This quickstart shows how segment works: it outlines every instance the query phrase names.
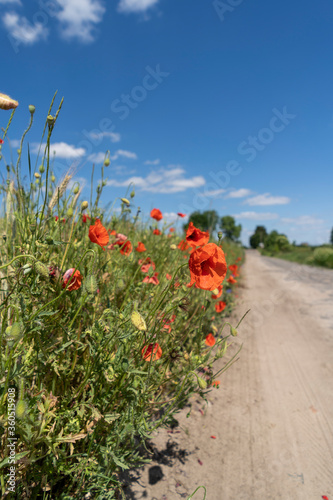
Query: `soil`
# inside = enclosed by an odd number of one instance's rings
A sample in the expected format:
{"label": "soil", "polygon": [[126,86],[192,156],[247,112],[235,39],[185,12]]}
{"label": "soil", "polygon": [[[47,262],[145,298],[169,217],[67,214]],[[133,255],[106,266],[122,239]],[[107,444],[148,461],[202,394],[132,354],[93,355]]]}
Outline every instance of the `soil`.
{"label": "soil", "polygon": [[[206,500],[320,500],[324,495],[333,500],[333,270],[311,267],[262,256],[257,252],[248,250],[242,272],[242,287],[238,288],[239,300],[231,323],[235,325],[247,309],[252,309],[239,328],[239,333],[227,355],[215,364],[216,371],[225,364],[243,343],[238,360],[220,378],[220,388],[212,390],[208,395],[208,405],[193,398],[191,415],[187,419],[188,407],[175,416],[179,425],[171,430],[161,429],[155,434],[151,444],[153,461],[144,467],[130,471],[125,498],[135,500],[174,500],[189,497],[200,484],[206,487]],[[204,499],[204,490],[200,489],[192,498],[196,500]]]}

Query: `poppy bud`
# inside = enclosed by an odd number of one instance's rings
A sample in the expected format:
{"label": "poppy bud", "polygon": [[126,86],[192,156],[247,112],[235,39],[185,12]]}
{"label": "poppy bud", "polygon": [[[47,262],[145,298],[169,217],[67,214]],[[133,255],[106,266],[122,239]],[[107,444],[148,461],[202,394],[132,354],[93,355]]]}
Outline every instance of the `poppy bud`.
{"label": "poppy bud", "polygon": [[104,166],[107,167],[110,165],[110,159],[108,158],[107,157],[104,161]]}
{"label": "poppy bud", "polygon": [[50,128],[53,124],[54,125],[55,118],[51,115],[48,115],[47,118],[47,122]]}
{"label": "poppy bud", "polygon": [[40,275],[45,278],[48,278],[49,276],[49,272],[47,267],[42,262],[38,261],[37,260],[34,264],[35,271]]}
{"label": "poppy bud", "polygon": [[170,249],[175,250],[177,249],[177,246],[175,244],[171,244],[173,245],[170,245]]}
{"label": "poppy bud", "polygon": [[80,187],[79,189],[79,186],[75,186],[74,190],[73,188],[73,193],[76,195],[79,191]]}
{"label": "poppy bud", "polygon": [[135,194],[135,190],[133,189],[130,194],[130,197],[133,198],[134,198]]}
{"label": "poppy bud", "polygon": [[88,208],[88,201],[83,201],[81,204],[81,211],[83,211]]}
{"label": "poppy bud", "polygon": [[56,179],[54,175],[51,176],[51,181],[54,182],[55,182]]}
{"label": "poppy bud", "polygon": [[26,413],[28,406],[25,400],[19,400],[16,405],[16,416],[18,419],[22,419]]}
{"label": "poppy bud", "polygon": [[40,173],[44,173],[45,172],[45,168],[44,165],[40,165],[39,167],[39,171]]}
{"label": "poppy bud", "polygon": [[200,377],[198,377],[198,383],[200,388],[202,389],[206,389],[207,387],[207,382],[203,379]]}
{"label": "poppy bud", "polygon": [[70,208],[68,208],[67,213],[67,217],[69,218],[73,216],[73,210],[70,206]]}
{"label": "poppy bud", "polygon": [[34,175],[36,179],[42,178],[41,177],[40,173],[36,172],[35,171]]}
{"label": "poppy bud", "polygon": [[121,198],[121,201],[128,206],[130,205],[130,204],[129,200],[125,198]]}
{"label": "poppy bud", "polygon": [[138,330],[142,331],[146,331],[147,329],[146,323],[144,319],[139,312],[135,311],[133,311],[131,316],[131,320],[133,324]]}
{"label": "poppy bud", "polygon": [[218,234],[218,239],[221,240],[223,235],[221,231],[219,231]]}
{"label": "poppy bud", "polygon": [[230,330],[231,335],[233,336],[237,336],[238,332],[237,331],[234,327],[231,327]]}
{"label": "poppy bud", "polygon": [[97,281],[95,276],[93,275],[88,275],[85,280],[84,283],[84,287],[87,292],[88,293],[93,295],[94,294],[97,292]]}
{"label": "poppy bud", "polygon": [[35,106],[33,105],[29,105],[29,110],[32,115],[35,113]]}

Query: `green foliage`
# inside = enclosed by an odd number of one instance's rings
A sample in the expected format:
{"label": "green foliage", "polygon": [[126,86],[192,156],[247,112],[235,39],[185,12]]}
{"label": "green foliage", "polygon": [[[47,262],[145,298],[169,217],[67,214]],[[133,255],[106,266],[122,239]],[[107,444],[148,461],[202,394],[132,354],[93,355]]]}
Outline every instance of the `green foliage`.
{"label": "green foliage", "polygon": [[290,249],[290,245],[287,236],[283,234],[279,234],[276,230],[274,230],[269,233],[269,235],[265,238],[264,243],[264,247],[266,252],[268,252],[273,255],[276,253],[281,252],[285,252],[289,250]]}
{"label": "green foliage", "polygon": [[330,234],[330,244],[333,245],[333,227]]}
{"label": "green foliage", "polygon": [[[222,338],[222,319],[231,312],[234,301],[231,285],[226,282],[220,299],[228,305],[214,322],[211,317],[216,314],[212,293],[186,286],[189,281],[188,254],[177,247],[180,239],[176,233],[168,233],[169,226],[154,222],[153,227],[143,224],[133,202],[122,197],[119,211],[106,213],[98,204],[105,183],[104,172],[108,162],[104,162],[94,203],[82,202],[77,184],[68,189],[73,174],[70,170],[57,185],[50,163],[50,140],[60,110],[51,116],[53,101],[44,128],[47,138],[43,157],[34,170],[29,157],[29,181],[25,184],[20,176],[23,135],[17,166],[10,165],[1,188],[3,205],[0,226],[3,236],[0,245],[0,381],[0,474],[2,494],[5,494],[10,458],[8,444],[12,431],[16,439],[16,489],[11,498],[78,499],[88,494],[97,499],[118,499],[123,487],[118,473],[143,462],[140,448],[157,428],[167,424],[171,417],[185,405],[193,393],[204,398],[214,382],[213,361],[225,355],[230,335],[234,335],[238,325]],[[110,241],[101,247],[89,238],[89,227],[94,225],[98,217],[108,232]],[[242,248],[229,241],[222,244],[229,265],[243,260]],[[14,399],[15,429],[11,430],[8,412],[10,399]],[[215,349],[205,346],[205,336],[214,330],[216,338]],[[197,373],[205,367],[209,369],[199,385]],[[155,354],[145,359],[147,346],[155,347]],[[141,241],[147,250],[139,254],[135,249]],[[148,261],[144,271],[142,259],[152,259],[155,269]],[[126,235],[129,246],[119,240],[121,234]],[[160,236],[152,233],[158,224],[161,230]],[[45,168],[36,169],[40,162]]]}
{"label": "green foliage", "polygon": [[184,230],[186,231],[190,222],[192,222],[194,225],[196,227],[203,231],[209,231],[211,235],[216,229],[216,227],[219,221],[219,216],[215,210],[203,211],[205,212],[196,211],[191,214],[189,218],[188,223],[184,225]]}
{"label": "green foliage", "polygon": [[263,244],[267,236],[267,231],[265,227],[263,226],[257,226],[254,233],[250,238],[249,241],[251,248],[258,248],[261,242]]}
{"label": "green foliage", "polygon": [[242,227],[241,224],[237,225],[236,224],[235,219],[231,216],[223,216],[220,223],[221,227],[224,237],[232,241],[236,241],[239,239],[241,232]]}
{"label": "green foliage", "polygon": [[318,265],[326,267],[333,268],[333,248],[327,247],[319,247],[314,250],[313,257],[314,260]]}

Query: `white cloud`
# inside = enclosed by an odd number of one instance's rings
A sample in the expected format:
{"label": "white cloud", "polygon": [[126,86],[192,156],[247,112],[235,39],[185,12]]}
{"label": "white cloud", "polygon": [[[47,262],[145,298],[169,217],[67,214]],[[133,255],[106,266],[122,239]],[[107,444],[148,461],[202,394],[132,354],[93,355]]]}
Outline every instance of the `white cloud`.
{"label": "white cloud", "polygon": [[98,145],[101,142],[104,137],[110,138],[111,142],[113,143],[118,142],[121,140],[121,136],[119,133],[111,132],[101,132],[99,131],[95,132],[93,131],[89,133],[89,137],[94,140],[98,140],[99,141]]}
{"label": "white cloud", "polygon": [[144,191],[159,193],[172,193],[181,192],[191,188],[201,187],[205,184],[205,180],[202,176],[198,176],[190,178],[184,178],[185,170],[179,166],[171,165],[167,168],[161,168],[151,172],[145,177],[134,176],[124,181],[120,182],[113,179],[107,182],[109,186],[124,187],[128,186],[130,183],[134,183],[136,187]]}
{"label": "white cloud", "polygon": [[2,18],[3,23],[5,27],[8,31],[12,38],[26,45],[31,45],[37,42],[42,39],[46,39],[48,35],[48,29],[40,23],[36,22],[33,26],[24,16],[21,16],[14,12],[6,12]]}
{"label": "white cloud", "polygon": [[118,5],[118,11],[122,13],[142,13],[157,4],[159,0],[120,0],[120,1]]}
{"label": "white cloud", "polygon": [[[50,145],[50,152],[52,155],[55,151],[57,158],[78,158],[85,155],[86,152],[84,148],[77,148],[73,145],[68,144],[64,142],[60,142],[58,143],[54,143]],[[39,143],[32,143],[32,153],[38,154],[39,148]],[[44,142],[41,146],[41,152],[45,149],[46,144]]]}
{"label": "white cloud", "polygon": [[71,189],[74,185],[74,183],[77,187],[78,183],[81,190],[82,191],[85,187],[87,183],[87,179],[86,179],[82,177],[76,177],[72,179],[71,179],[68,184],[68,188]]}
{"label": "white cloud", "polygon": [[160,159],[157,159],[153,160],[148,160],[144,162],[144,164],[149,165],[156,165],[160,164]]}
{"label": "white cloud", "polygon": [[60,8],[60,10],[55,15],[60,23],[61,35],[68,40],[75,38],[83,42],[88,43],[94,41],[93,31],[97,24],[101,22],[106,9],[105,8],[100,0],[56,0]]}
{"label": "white cloud", "polygon": [[137,159],[137,157],[136,153],[125,150],[117,150],[115,154],[112,158],[112,159],[116,159],[120,156],[130,159]]}
{"label": "white cloud", "polygon": [[[172,223],[176,222],[179,218],[179,216],[174,212],[168,212],[164,213],[163,211],[163,219],[168,223]],[[182,218],[182,223],[186,222],[188,218],[188,215],[185,216],[187,217]]]}
{"label": "white cloud", "polygon": [[281,218],[282,222],[299,225],[316,226],[320,225],[324,223],[324,220],[316,218],[316,217],[304,215],[305,216],[301,216],[294,218]]}
{"label": "white cloud", "polygon": [[240,198],[251,195],[253,193],[248,189],[242,188],[240,189],[231,191],[226,197],[227,198]]}
{"label": "white cloud", "polygon": [[260,220],[270,220],[277,219],[279,215],[272,213],[268,213],[248,212],[242,212],[238,214],[234,214],[233,217],[237,219]]}
{"label": "white cloud", "polygon": [[270,193],[264,193],[264,194],[256,196],[245,201],[244,200],[244,204],[247,204],[251,206],[257,206],[278,205],[287,204],[291,202],[290,198],[283,196],[270,196]]}
{"label": "white cloud", "polygon": [[98,153],[94,153],[92,154],[88,157],[88,161],[90,161],[96,164],[103,163],[106,157],[104,152],[100,152]]}
{"label": "white cloud", "polygon": [[12,148],[19,148],[21,141],[17,139],[12,139],[14,140],[10,140],[10,144]]}

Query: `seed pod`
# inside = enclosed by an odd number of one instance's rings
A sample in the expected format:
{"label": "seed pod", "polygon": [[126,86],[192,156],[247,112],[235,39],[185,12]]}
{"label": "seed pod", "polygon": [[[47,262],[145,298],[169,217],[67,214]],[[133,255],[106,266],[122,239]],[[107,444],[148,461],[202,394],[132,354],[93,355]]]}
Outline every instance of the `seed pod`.
{"label": "seed pod", "polygon": [[133,324],[138,330],[142,331],[146,331],[147,329],[146,323],[144,319],[139,312],[135,311],[133,311],[131,316],[131,320]]}
{"label": "seed pod", "polygon": [[235,336],[239,335],[238,334],[237,330],[233,327],[231,327],[230,330],[231,335],[235,337]]}
{"label": "seed pod", "polygon": [[39,171],[41,174],[45,172],[45,168],[44,165],[40,165],[39,167]]}
{"label": "seed pod", "polygon": [[130,204],[129,200],[125,198],[121,198],[121,201],[128,206],[130,205]]}
{"label": "seed pod", "polygon": [[29,105],[29,110],[32,115],[35,113],[35,109],[36,109],[34,105]]}
{"label": "seed pod", "polygon": [[52,115],[48,115],[47,118],[47,122],[49,126],[52,126],[54,123],[55,119]]}
{"label": "seed pod", "polygon": [[206,389],[207,387],[207,382],[203,379],[200,377],[198,377],[199,388],[200,387],[202,389]]}
{"label": "seed pod", "polygon": [[107,167],[110,165],[110,159],[108,158],[107,157],[104,161],[104,166]]}
{"label": "seed pod", "polygon": [[6,110],[13,109],[17,107],[19,103],[15,100],[11,98],[7,95],[0,93],[0,109]]}

